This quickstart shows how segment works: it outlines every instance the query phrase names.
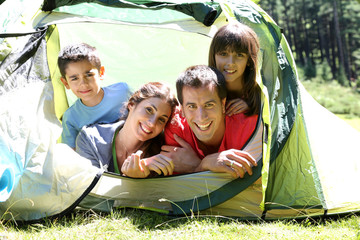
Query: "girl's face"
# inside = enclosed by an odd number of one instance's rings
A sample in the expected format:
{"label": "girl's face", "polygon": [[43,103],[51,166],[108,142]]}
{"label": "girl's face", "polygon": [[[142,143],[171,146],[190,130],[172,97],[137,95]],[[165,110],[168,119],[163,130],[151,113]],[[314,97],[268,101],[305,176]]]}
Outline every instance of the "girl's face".
{"label": "girl's face", "polygon": [[171,112],[171,108],[169,104],[164,100],[156,97],[152,97],[144,100],[134,106],[129,106],[129,113],[128,117],[126,121],[130,121],[130,124],[132,132],[138,140],[142,141],[146,141],[155,137],[162,132],[166,124],[170,117]]}
{"label": "girl's face", "polygon": [[216,68],[221,71],[224,76],[227,83],[231,83],[235,81],[239,81],[239,80],[243,82],[243,75],[247,65],[249,57],[249,55],[245,53],[238,53],[229,48],[225,50],[217,53],[215,55]]}

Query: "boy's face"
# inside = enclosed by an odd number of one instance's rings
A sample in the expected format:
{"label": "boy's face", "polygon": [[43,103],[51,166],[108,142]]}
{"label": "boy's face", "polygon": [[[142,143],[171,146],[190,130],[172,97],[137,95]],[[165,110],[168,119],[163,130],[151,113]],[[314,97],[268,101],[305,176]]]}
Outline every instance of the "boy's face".
{"label": "boy's face", "polygon": [[225,103],[226,99],[221,100],[215,88],[216,87],[207,86],[196,88],[187,86],[183,86],[183,97],[182,112],[186,119],[190,127],[194,133],[197,139],[203,143],[209,145],[215,145],[220,143],[222,139],[224,134],[225,124]]}
{"label": "boy's face", "polygon": [[87,60],[76,62],[72,62],[68,64],[65,70],[65,78],[67,79],[61,78],[61,80],[67,89],[71,89],[76,96],[81,99],[83,103],[87,106],[94,106],[101,102],[103,97],[103,93],[100,86],[100,80],[103,80],[104,72],[104,66],[101,67],[100,72]]}

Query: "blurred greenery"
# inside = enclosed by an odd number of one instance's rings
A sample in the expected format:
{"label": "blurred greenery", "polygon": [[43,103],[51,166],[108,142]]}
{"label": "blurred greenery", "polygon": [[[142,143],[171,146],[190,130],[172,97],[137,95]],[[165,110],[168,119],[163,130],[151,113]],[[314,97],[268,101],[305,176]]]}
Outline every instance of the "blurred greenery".
{"label": "blurred greenery", "polygon": [[353,82],[351,87],[346,86],[342,86],[339,81],[333,80],[327,77],[327,73],[322,71],[329,69],[325,66],[321,65],[315,68],[319,69],[319,73],[314,77],[306,81],[305,73],[305,69],[301,67],[298,67],[298,71],[300,80],[306,89],[314,98],[318,102],[327,109],[335,114],[339,114],[346,115],[347,118],[360,118],[360,89],[357,83]]}

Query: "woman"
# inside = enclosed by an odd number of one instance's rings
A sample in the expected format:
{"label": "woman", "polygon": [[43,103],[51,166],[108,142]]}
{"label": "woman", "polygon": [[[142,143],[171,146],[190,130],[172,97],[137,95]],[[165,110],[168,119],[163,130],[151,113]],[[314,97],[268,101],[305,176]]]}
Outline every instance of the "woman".
{"label": "woman", "polygon": [[169,87],[157,82],[152,82],[144,85],[131,96],[127,104],[128,115],[125,118],[117,122],[109,124],[95,124],[83,128],[79,134],[76,141],[76,151],[82,156],[90,160],[94,166],[100,167],[105,170],[115,172],[127,176],[137,178],[144,178],[150,176],[150,170],[158,174],[171,175],[174,167],[171,159],[159,153],[163,140],[163,129],[171,117],[178,103],[175,97],[171,93]]}
{"label": "woman", "polygon": [[249,27],[243,24],[234,22],[220,28],[213,38],[211,44],[209,51],[209,66],[214,67],[221,71],[225,77],[226,81],[226,85],[228,93],[226,107],[226,114],[231,115],[236,113],[245,111],[246,115],[250,116],[255,114],[259,114],[261,103],[261,90],[256,81],[257,67],[257,60],[259,49],[259,42],[256,33]]}

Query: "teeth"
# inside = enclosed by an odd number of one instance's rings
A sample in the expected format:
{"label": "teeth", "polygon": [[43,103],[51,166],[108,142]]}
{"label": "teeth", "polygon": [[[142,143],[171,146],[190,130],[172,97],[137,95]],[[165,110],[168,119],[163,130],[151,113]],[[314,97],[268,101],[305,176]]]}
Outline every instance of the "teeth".
{"label": "teeth", "polygon": [[144,132],[148,133],[152,133],[151,132],[149,129],[148,130],[146,126],[142,125],[141,128],[142,128]]}
{"label": "teeth", "polygon": [[225,70],[225,72],[232,73],[233,73],[237,70]]}
{"label": "teeth", "polygon": [[209,124],[200,125],[202,124],[197,124],[197,125],[200,129],[201,130],[205,130],[210,126],[211,122],[207,123]]}

